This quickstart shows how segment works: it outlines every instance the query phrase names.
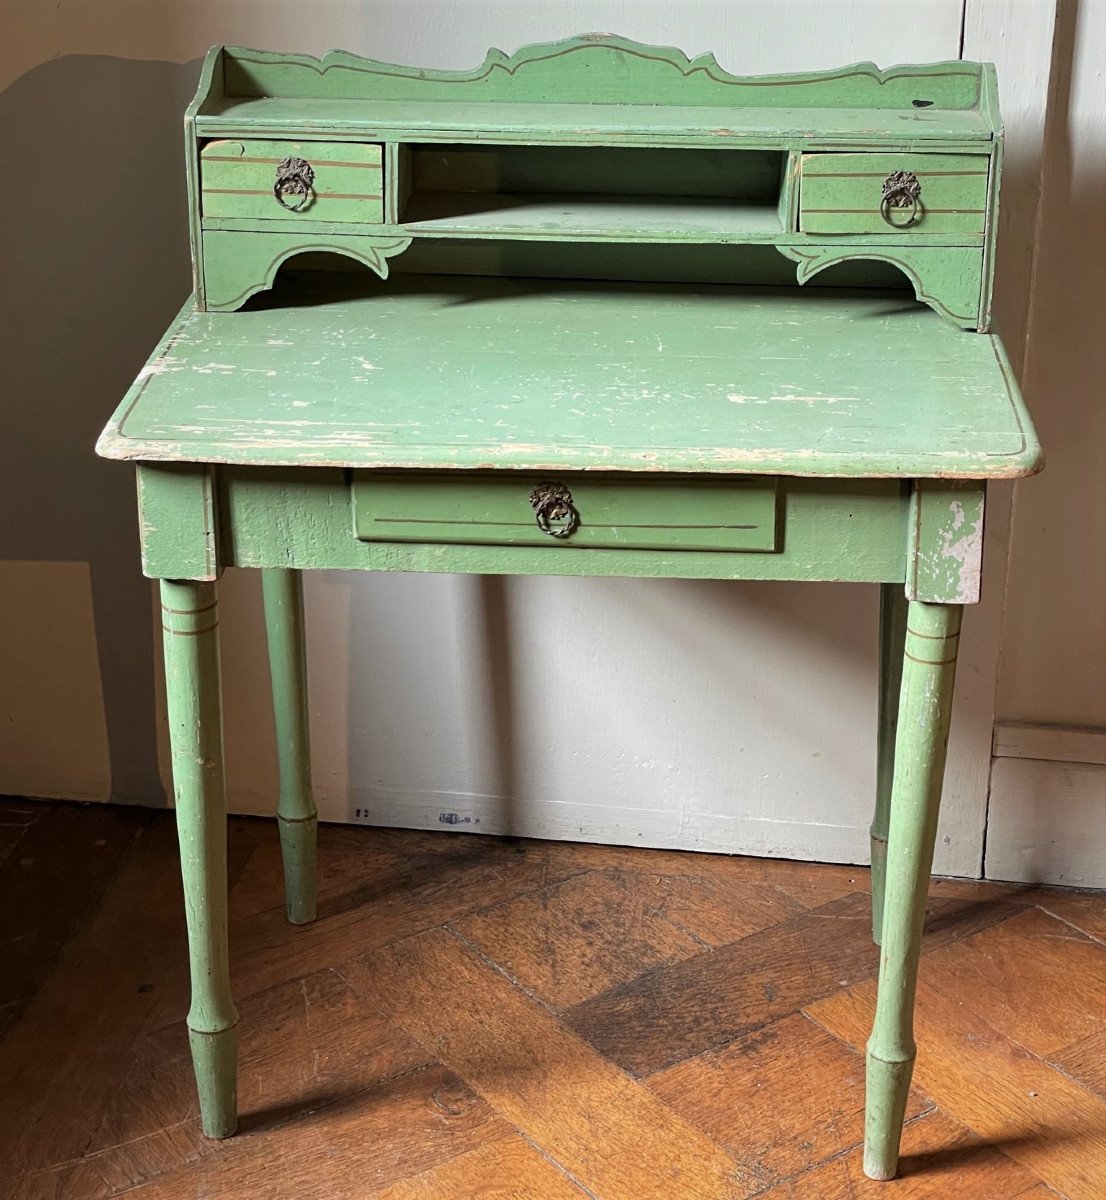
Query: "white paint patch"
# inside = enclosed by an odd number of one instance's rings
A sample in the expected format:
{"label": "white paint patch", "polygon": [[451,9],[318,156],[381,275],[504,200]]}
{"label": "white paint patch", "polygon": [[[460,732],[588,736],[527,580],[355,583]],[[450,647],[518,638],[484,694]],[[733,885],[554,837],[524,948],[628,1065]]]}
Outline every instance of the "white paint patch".
{"label": "white paint patch", "polygon": [[943,532],[940,550],[941,559],[953,559],[959,576],[956,588],[956,600],[962,603],[975,603],[979,599],[982,564],[983,530],[983,507],[981,503],[977,520],[959,537],[954,536],[968,523],[963,504],[954,499],[949,505],[952,516],[952,526]]}
{"label": "white paint patch", "polygon": [[149,376],[161,374],[179,365],[180,360],[169,356],[166,356],[162,358],[146,364],[138,373],[137,379],[141,380]]}

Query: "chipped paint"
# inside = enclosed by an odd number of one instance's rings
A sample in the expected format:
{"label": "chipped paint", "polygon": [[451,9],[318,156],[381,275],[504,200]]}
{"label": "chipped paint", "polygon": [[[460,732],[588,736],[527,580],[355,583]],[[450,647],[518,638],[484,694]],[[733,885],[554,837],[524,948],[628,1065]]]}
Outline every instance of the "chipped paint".
{"label": "chipped paint", "polygon": [[975,603],[979,600],[981,582],[985,503],[984,485],[924,480],[915,484],[912,500],[910,569],[907,586],[907,598],[940,603]]}
{"label": "chipped paint", "polygon": [[958,500],[953,500],[949,506],[952,517],[951,526],[942,531],[940,554],[942,558],[953,561],[958,578],[956,591],[959,599],[964,602],[970,602],[979,595],[981,581],[983,540],[983,504],[978,505],[978,514],[968,529],[959,536],[955,536],[966,524],[964,505]]}

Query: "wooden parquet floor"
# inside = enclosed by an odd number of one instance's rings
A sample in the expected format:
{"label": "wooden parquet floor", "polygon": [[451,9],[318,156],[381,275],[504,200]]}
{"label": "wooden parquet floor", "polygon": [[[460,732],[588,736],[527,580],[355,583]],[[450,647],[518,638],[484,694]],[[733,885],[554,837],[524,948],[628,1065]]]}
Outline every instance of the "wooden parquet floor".
{"label": "wooden parquet floor", "polygon": [[320,839],[320,920],[300,929],[284,922],[276,831],[269,821],[231,819],[232,966],[241,1017],[240,1135],[220,1144],[200,1134],[183,1021],[188,1002],[183,918],[170,813],[10,801],[0,804],[0,1195],[18,1200],[83,1200],[125,1194],[132,1200],[462,1200],[503,1196],[523,1200],[737,1200],[889,1200],[1102,1200],[1106,1195],[1106,895],[946,881],[934,882],[918,1003],[918,1060],[899,1181],[879,1186],[862,1177],[863,1048],[871,1021],[877,954],[868,937],[868,875],[863,869],[462,835],[324,827]]}

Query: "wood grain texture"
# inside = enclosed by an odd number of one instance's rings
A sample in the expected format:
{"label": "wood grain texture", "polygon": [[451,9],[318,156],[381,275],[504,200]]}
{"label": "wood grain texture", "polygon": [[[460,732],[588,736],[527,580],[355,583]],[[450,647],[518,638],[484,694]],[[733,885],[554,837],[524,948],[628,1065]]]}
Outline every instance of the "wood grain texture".
{"label": "wood grain texture", "polygon": [[[1055,1071],[971,1011],[970,992],[949,996],[926,982],[924,973],[918,988],[915,1029],[920,1050],[914,1069],[914,1085],[946,1113],[971,1128],[1070,1200],[1099,1200],[1106,1171],[1106,1102]],[[874,986],[867,982],[806,1008],[809,1015],[837,1036],[858,1048],[865,1044],[873,1015]]]}
{"label": "wood grain texture", "polygon": [[[649,1086],[675,1109],[758,1173],[767,1184],[800,1174],[858,1145],[863,1137],[864,1111],[862,1088],[864,1063],[856,1052],[801,1015],[793,1014],[739,1037],[722,1048],[690,1058],[649,1078]],[[931,1105],[915,1093],[907,1112],[908,1120],[930,1110]]]}
{"label": "wood grain texture", "polygon": [[508,971],[510,977],[555,1009],[564,1009],[634,978],[659,964],[675,962],[698,953],[703,944],[665,919],[633,888],[610,876],[576,876],[559,885],[533,893],[454,923],[454,928],[468,942]]}
{"label": "wood grain texture", "polygon": [[[569,1024],[602,1052],[636,1076],[647,1076],[683,1059],[723,1045],[777,1017],[876,973],[878,965],[877,953],[871,944],[867,896],[858,892],[720,948],[667,967],[654,968],[630,982],[576,1006],[565,1015]],[[931,909],[931,945],[969,933],[980,921],[988,923],[1009,914],[1009,910],[980,911],[982,906],[938,904]]]}
{"label": "wood grain texture", "polygon": [[[171,813],[154,813],[137,842],[119,824],[104,851],[125,854],[85,925],[75,926],[0,1047],[0,1151],[18,1200],[105,1200],[122,1194],[157,1200],[244,1195],[276,1200],[431,1200],[491,1196],[554,1200],[579,1196],[690,1197],[751,1193],[777,1200],[849,1200],[891,1192],[860,1177],[861,1054],[871,1016],[870,979],[851,990],[831,981],[833,960],[875,962],[867,927],[865,870],[673,852],[324,826],[320,831],[320,921],[275,943],[268,918],[285,925],[277,831],[267,821],[235,819],[229,829],[233,965],[250,964],[248,995],[240,995],[242,1131],[228,1142],[202,1138],[184,1032],[183,933]],[[1043,1058],[1015,1037],[1049,1046],[1046,1011],[1064,1037],[1090,1027],[1105,948],[1042,908],[1074,897],[1068,892],[937,882],[922,962],[921,1058],[895,1193],[921,1200],[1078,1200],[1099,1176],[1106,1043],[1094,1031]],[[670,1021],[679,1061],[636,1081],[571,1030],[565,1017],[632,990],[640,979],[655,1000],[607,1027],[611,1044],[664,1046],[663,1021]],[[749,1030],[729,1037],[724,1014],[699,1008],[701,1023],[719,1022],[723,1038],[691,1037],[676,1004],[665,1010],[663,976],[680,980],[691,963],[721,961],[717,976],[700,967],[701,991],[746,996]],[[640,968],[639,976],[559,1015],[529,985],[538,977],[593,986]],[[83,809],[58,805],[51,835],[62,862],[84,845]],[[804,971],[833,990],[806,1015],[796,1009]],[[688,937],[697,953],[646,968],[653,953],[682,951]],[[23,897],[29,928],[39,927],[30,909],[52,903],[34,890]],[[451,930],[471,927],[483,937],[479,952]],[[0,878],[17,867],[10,833]],[[9,828],[9,806],[0,803],[0,830]],[[1044,986],[1049,971],[1067,987]]]}
{"label": "wood grain texture", "polygon": [[1106,1031],[1099,1030],[1053,1054],[1049,1061],[1065,1074],[1106,1101]]}
{"label": "wood grain texture", "polygon": [[706,952],[670,967],[655,969],[618,988],[575,1007],[565,1016],[570,1025],[605,1055],[639,1078],[647,1076],[687,1057],[718,1047],[772,1019],[874,972],[877,960],[865,936],[868,918],[863,896],[853,895],[776,926],[770,933],[756,934],[712,952]]}
{"label": "wood grain texture", "polygon": [[354,988],[378,997],[386,1014],[473,1086],[490,1103],[575,1177],[588,1179],[591,1190],[613,1200],[632,1200],[678,1186],[682,1196],[704,1200],[749,1196],[758,1189],[756,1181],[713,1142],[563,1026],[552,1014],[512,986],[509,980],[451,933],[437,930],[400,943],[342,968]]}
{"label": "wood grain texture", "polygon": [[[1102,945],[1038,909],[1028,909],[1004,923],[1000,929],[986,930],[962,943],[943,948],[928,959],[926,977],[930,985],[948,994],[966,988],[971,994],[974,1014],[998,1031],[1041,1058],[1049,1059],[1071,1044],[1106,1030],[1106,953]],[[1063,1005],[1055,1004],[1058,985],[1063,989]],[[1018,990],[1012,995],[1009,980],[1018,978]]]}
{"label": "wood grain texture", "polygon": [[479,1147],[448,1162],[377,1192],[374,1200],[492,1200],[496,1197],[512,1200],[576,1200],[592,1194],[572,1182],[570,1178],[529,1142],[520,1137],[511,1137],[502,1141]]}
{"label": "wood grain texture", "polygon": [[1098,941],[1106,945],[1106,892],[1099,892],[1050,889],[1041,899],[1041,908]]}
{"label": "wood grain texture", "polygon": [[291,1123],[284,1123],[229,1144],[226,1151],[162,1174],[128,1193],[137,1200],[180,1200],[181,1195],[302,1197],[321,1187],[332,1200],[361,1200],[396,1182],[510,1135],[510,1126],[492,1112],[468,1087],[437,1065],[406,1073]]}
{"label": "wood grain texture", "polygon": [[[298,971],[308,975],[371,948],[380,947],[480,909],[552,884],[580,871],[572,862],[561,862],[545,843],[520,843],[518,851],[504,856],[482,838],[460,840],[445,861],[430,853],[404,860],[402,856],[386,856],[379,865],[370,856],[363,861],[359,880],[350,879],[347,888],[320,899],[318,920],[309,926],[290,926],[282,909],[269,908],[232,923],[230,938],[240,948],[233,965],[234,996],[241,999],[285,979],[290,954],[295,958]],[[159,1018],[167,1022],[186,1000],[182,979],[176,991],[160,997]]]}
{"label": "wood grain texture", "polygon": [[[1018,1200],[1035,1195],[1034,1174],[938,1111],[909,1122],[904,1129],[900,1173],[894,1184],[894,1197],[909,1200],[948,1200],[952,1197],[978,1197],[983,1200]],[[858,1148],[764,1194],[763,1200],[875,1200],[888,1195],[888,1185],[870,1180],[863,1173],[861,1152]],[[1056,1193],[1046,1189],[1046,1194],[1055,1200]]]}

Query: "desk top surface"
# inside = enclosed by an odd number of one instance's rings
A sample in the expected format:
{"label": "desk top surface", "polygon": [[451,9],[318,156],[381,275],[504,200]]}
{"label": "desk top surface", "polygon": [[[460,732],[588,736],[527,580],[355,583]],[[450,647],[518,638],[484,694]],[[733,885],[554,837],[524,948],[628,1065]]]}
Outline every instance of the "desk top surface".
{"label": "desk top surface", "polygon": [[998,338],[957,330],[926,307],[897,295],[792,289],[409,276],[382,281],[302,272],[236,313],[182,312],[104,431],[97,450],[108,458],[274,466],[762,473],[802,476],[1003,478],[1031,474],[1042,465],[1039,446]]}

